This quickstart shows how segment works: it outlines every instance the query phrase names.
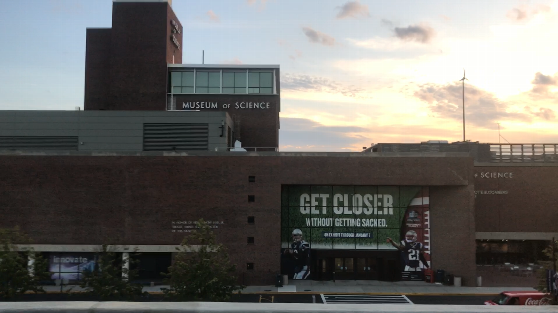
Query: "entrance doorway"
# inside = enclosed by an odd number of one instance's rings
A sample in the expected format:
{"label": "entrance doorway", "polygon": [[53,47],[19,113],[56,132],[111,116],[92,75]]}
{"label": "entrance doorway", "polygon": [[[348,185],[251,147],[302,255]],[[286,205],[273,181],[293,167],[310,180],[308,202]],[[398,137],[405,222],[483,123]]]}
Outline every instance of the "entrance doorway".
{"label": "entrance doorway", "polygon": [[312,271],[314,280],[384,280],[391,281],[400,279],[397,274],[401,270],[398,268],[399,260],[399,254],[395,251],[363,251],[319,250],[313,252],[313,267]]}

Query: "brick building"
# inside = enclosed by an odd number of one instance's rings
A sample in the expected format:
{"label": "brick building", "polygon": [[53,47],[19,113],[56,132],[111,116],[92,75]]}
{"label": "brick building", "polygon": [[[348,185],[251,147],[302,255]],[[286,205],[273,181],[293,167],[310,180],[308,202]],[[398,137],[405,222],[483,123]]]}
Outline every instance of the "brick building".
{"label": "brick building", "polygon": [[[167,1],[142,1],[114,0],[112,29],[87,29],[86,81],[84,111],[0,111],[0,227],[18,226],[33,239],[32,247],[49,258],[53,279],[79,280],[81,269],[94,260],[94,251],[109,240],[121,254],[138,249],[141,253],[141,279],[161,280],[159,273],[171,264],[174,250],[200,217],[209,222],[237,265],[240,282],[247,284],[271,284],[277,272],[293,277],[309,271],[309,280],[351,279],[406,280],[421,279],[426,266],[462,277],[464,285],[474,286],[478,264],[492,265],[509,263],[527,265],[540,259],[540,248],[554,236],[558,238],[558,216],[552,206],[558,200],[553,183],[558,173],[556,145],[503,145],[468,143],[379,144],[360,153],[311,153],[279,152],[280,71],[278,65],[208,65],[182,64],[182,26]],[[301,232],[304,243],[298,241],[296,229]],[[305,255],[296,257],[288,249]]]}

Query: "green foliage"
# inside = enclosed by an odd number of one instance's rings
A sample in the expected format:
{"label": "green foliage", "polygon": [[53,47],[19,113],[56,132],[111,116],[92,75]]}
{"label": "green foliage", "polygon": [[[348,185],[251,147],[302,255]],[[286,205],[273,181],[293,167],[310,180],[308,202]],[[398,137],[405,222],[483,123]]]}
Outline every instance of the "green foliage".
{"label": "green foliage", "polygon": [[[130,257],[124,258],[118,253],[111,251],[111,246],[104,244],[101,251],[95,254],[96,264],[94,270],[87,270],[83,272],[83,278],[80,283],[80,287],[84,288],[87,292],[96,296],[103,300],[119,300],[123,299],[130,300],[142,295],[142,286],[139,284],[130,283],[137,277],[139,269],[129,269],[137,262]],[[127,260],[130,265],[126,268],[121,267]]]}
{"label": "green foliage", "polygon": [[[49,278],[50,274],[47,270],[47,263],[41,255],[30,250],[19,252],[15,244],[25,244],[30,242],[29,238],[20,232],[18,226],[12,229],[0,229],[0,299],[13,299],[22,294],[28,291],[32,291],[36,293],[44,291],[40,285],[41,281]],[[32,266],[28,266],[28,256],[34,257],[34,262]]]}
{"label": "green foliage", "polygon": [[[548,257],[548,261],[538,261],[543,267],[537,272],[538,282],[537,286],[534,288],[542,292],[550,292],[547,290],[546,275],[547,277],[546,270],[554,270],[558,268],[558,241],[554,241],[546,247],[542,252]],[[554,298],[551,304],[557,305],[556,297],[552,297]],[[554,250],[553,248],[552,244],[554,244]],[[554,259],[553,257],[553,250],[554,252]],[[552,262],[553,258],[555,263]]]}
{"label": "green foliage", "polygon": [[[168,282],[171,288],[162,290],[166,296],[181,301],[186,301],[190,300],[199,301],[224,301],[228,300],[233,292],[244,287],[236,284],[237,278],[235,274],[236,270],[235,266],[230,264],[229,257],[224,246],[216,243],[216,237],[212,231],[210,226],[202,219],[196,222],[197,229],[191,232],[189,236],[185,237],[175,257],[173,265],[169,267],[169,273],[164,275],[168,277]],[[193,244],[200,245],[194,248]]]}

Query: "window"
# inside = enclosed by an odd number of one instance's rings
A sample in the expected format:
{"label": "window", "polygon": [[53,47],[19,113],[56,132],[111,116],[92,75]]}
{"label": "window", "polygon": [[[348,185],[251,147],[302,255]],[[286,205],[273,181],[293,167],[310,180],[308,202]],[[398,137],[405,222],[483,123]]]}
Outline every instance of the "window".
{"label": "window", "polygon": [[247,270],[254,270],[254,263],[247,263]]}
{"label": "window", "polygon": [[253,216],[248,216],[248,224],[254,224],[255,222],[255,217]]}
{"label": "window", "polygon": [[250,69],[227,70],[215,69],[192,69],[185,71],[170,72],[170,93],[177,94],[199,93],[202,94],[217,94],[221,93],[226,94],[274,94],[274,70]]}
{"label": "window", "polygon": [[223,72],[223,88],[222,93],[232,94],[236,93],[237,94],[246,94],[246,79],[247,81],[246,70],[241,72]]}
{"label": "window", "polygon": [[171,79],[172,93],[176,94],[185,93],[194,93],[194,71],[189,71],[185,72],[171,72]]}
{"label": "window", "polygon": [[255,196],[253,195],[248,195],[248,202],[255,202]]}
{"label": "window", "polygon": [[255,176],[249,176],[249,182],[255,182]]}
{"label": "window", "polygon": [[195,93],[220,93],[220,87],[221,83],[220,78],[220,71],[196,71],[196,86]]}
{"label": "window", "polygon": [[254,72],[250,71],[248,78],[248,93],[253,94],[273,94],[273,86],[272,82],[273,80],[271,71],[261,72]]}
{"label": "window", "polygon": [[254,244],[254,237],[247,237],[247,243],[250,244]]}

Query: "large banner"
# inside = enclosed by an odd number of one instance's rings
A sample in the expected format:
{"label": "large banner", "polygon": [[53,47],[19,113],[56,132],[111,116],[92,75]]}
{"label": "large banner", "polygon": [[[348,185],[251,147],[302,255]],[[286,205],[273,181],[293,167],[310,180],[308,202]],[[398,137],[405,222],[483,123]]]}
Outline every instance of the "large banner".
{"label": "large banner", "polygon": [[282,264],[293,268],[290,276],[295,279],[309,279],[310,249],[400,250],[402,254],[402,265],[403,279],[411,279],[409,272],[422,273],[422,269],[429,266],[429,214],[428,189],[422,187],[404,186],[282,186]]}

